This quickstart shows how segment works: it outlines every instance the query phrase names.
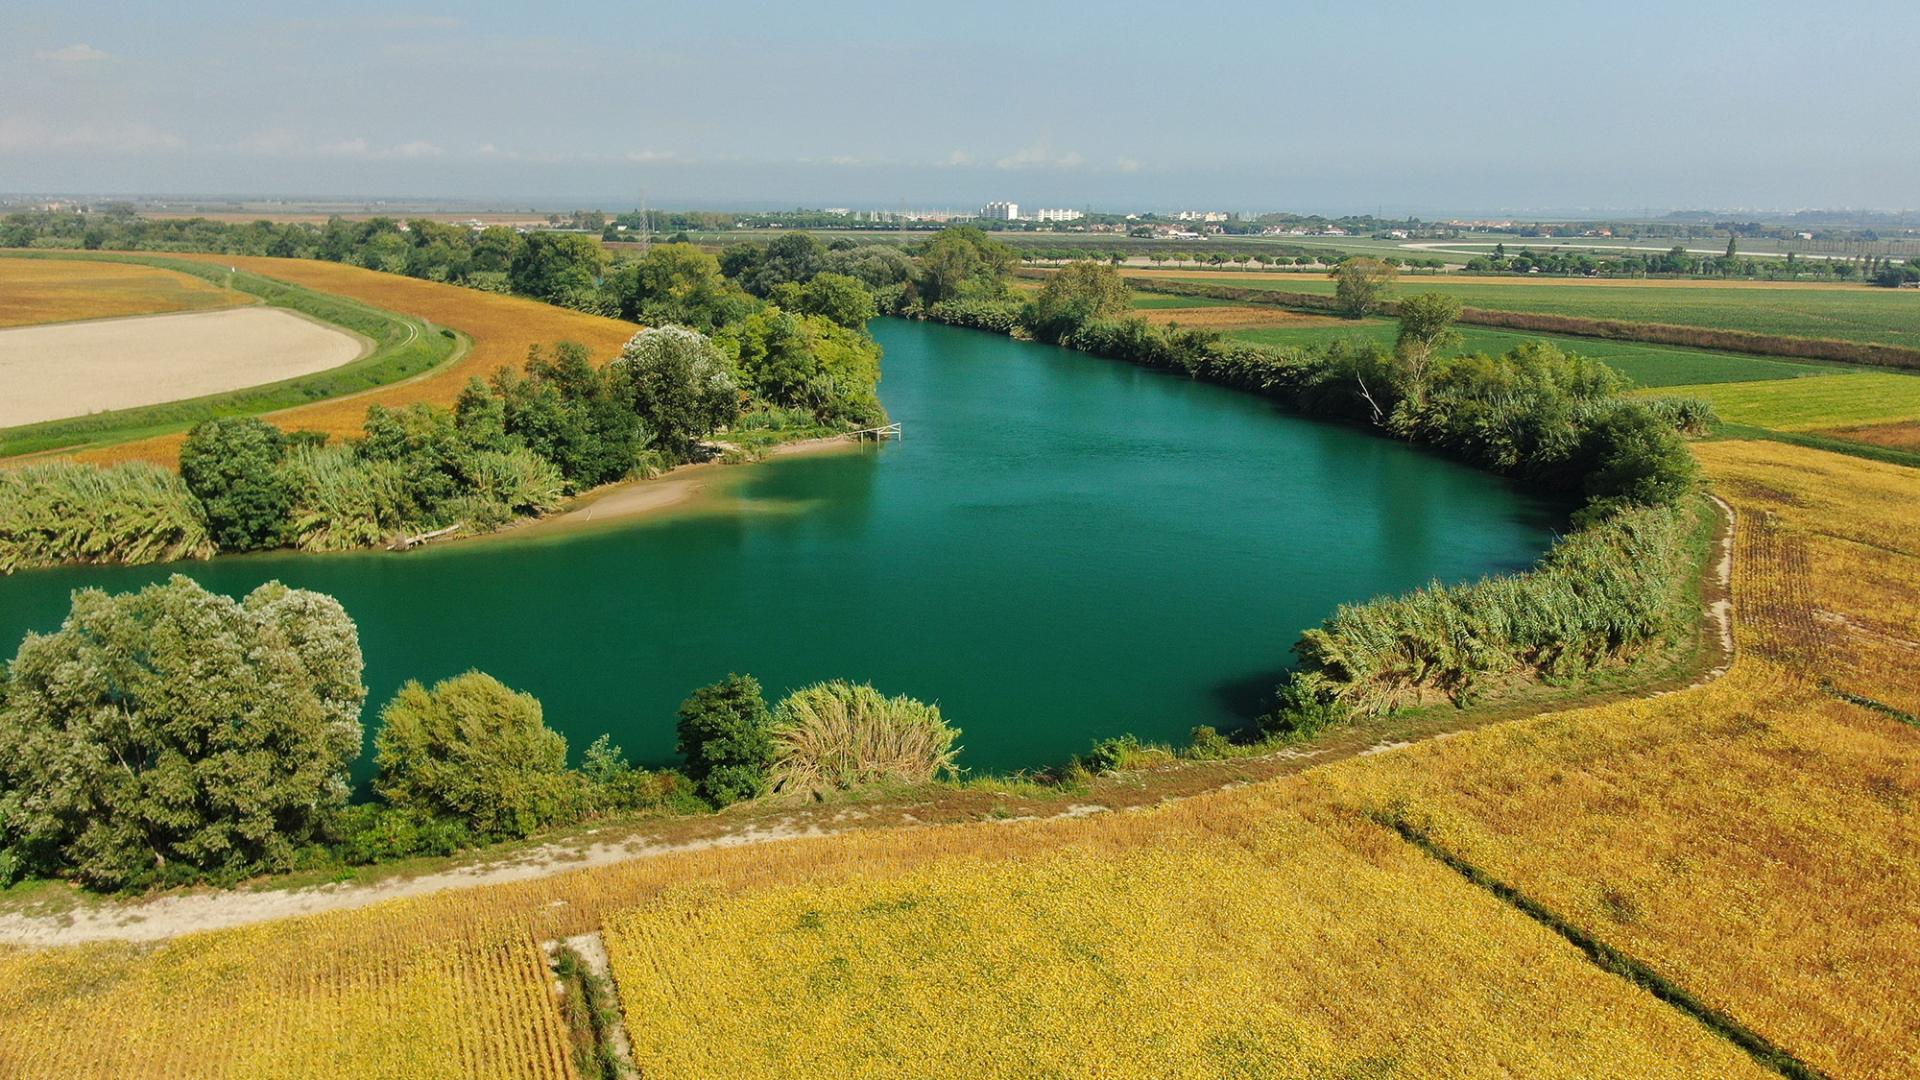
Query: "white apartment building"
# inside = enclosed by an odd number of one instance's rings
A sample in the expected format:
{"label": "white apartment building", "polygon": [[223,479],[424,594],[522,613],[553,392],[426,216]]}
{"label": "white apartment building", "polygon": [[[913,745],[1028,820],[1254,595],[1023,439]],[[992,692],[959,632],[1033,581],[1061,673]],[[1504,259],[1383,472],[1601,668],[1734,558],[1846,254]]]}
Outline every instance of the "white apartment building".
{"label": "white apartment building", "polygon": [[1081,219],[1084,215],[1081,211],[1067,208],[1053,209],[1042,208],[1033,211],[1031,215],[1032,219],[1039,222],[1068,222]]}
{"label": "white apartment building", "polygon": [[982,209],[979,215],[981,219],[1010,221],[1019,219],[1019,208],[1017,203],[1009,202],[989,202]]}

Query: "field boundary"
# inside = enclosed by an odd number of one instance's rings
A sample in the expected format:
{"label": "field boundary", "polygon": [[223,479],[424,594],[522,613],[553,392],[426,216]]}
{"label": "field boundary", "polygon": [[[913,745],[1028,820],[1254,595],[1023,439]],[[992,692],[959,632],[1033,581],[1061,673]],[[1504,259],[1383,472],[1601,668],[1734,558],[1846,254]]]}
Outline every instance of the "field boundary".
{"label": "field boundary", "polygon": [[[1834,361],[1905,370],[1920,370],[1920,349],[1825,338],[1804,338],[1677,324],[1600,319],[1463,306],[1457,322],[1464,324],[1542,333],[1695,348],[1751,355]],[[1127,282],[1139,291],[1164,295],[1205,297],[1322,313],[1338,312],[1337,301],[1326,295],[1130,276]],[[1017,271],[1018,276],[1045,279],[1044,271]],[[1392,316],[1396,305],[1387,302],[1381,312]]]}
{"label": "field boundary", "polygon": [[259,303],[351,335],[370,346],[354,361],[324,371],[214,394],[0,429],[0,458],[89,448],[183,430],[203,420],[228,416],[260,415],[328,399],[349,397],[433,372],[460,358],[471,344],[463,334],[418,318],[245,270],[228,270],[215,264],[136,255],[6,251],[0,257],[61,259],[138,264],[185,273],[255,297]]}
{"label": "field boundary", "polygon": [[1710,1005],[1641,960],[1613,946],[1561,916],[1546,905],[1500,879],[1433,839],[1429,834],[1401,816],[1369,810],[1367,817],[1516,911],[1522,913],[1579,949],[1594,965],[1641,988],[1659,1000],[1692,1018],[1716,1035],[1736,1045],[1760,1065],[1793,1080],[1828,1080],[1825,1074],[1726,1013]]}

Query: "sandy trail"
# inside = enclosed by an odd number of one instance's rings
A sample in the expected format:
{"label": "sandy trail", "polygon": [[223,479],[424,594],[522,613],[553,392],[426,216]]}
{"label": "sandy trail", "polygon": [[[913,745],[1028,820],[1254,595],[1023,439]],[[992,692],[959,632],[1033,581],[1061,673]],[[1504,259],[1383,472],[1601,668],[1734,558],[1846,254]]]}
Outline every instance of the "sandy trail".
{"label": "sandy trail", "polygon": [[356,360],[372,347],[368,341],[277,308],[245,307],[217,311],[130,317],[0,330],[0,428],[192,398],[274,382],[327,370]]}

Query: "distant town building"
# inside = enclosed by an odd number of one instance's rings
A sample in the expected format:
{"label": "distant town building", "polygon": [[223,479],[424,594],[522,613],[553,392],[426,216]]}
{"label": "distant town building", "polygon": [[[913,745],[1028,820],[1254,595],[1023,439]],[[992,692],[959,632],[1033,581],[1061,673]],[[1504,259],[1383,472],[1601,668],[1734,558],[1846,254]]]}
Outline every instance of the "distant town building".
{"label": "distant town building", "polygon": [[1009,202],[989,202],[982,209],[979,215],[981,219],[992,220],[1010,221],[1019,219],[1019,208],[1017,203]]}
{"label": "distant town building", "polygon": [[1177,220],[1184,221],[1215,222],[1224,222],[1230,219],[1230,215],[1224,212],[1212,211],[1180,211],[1176,216]]}
{"label": "distant town building", "polygon": [[1032,211],[1031,219],[1040,222],[1068,222],[1081,219],[1084,215],[1081,211],[1072,209],[1048,209],[1044,208]]}

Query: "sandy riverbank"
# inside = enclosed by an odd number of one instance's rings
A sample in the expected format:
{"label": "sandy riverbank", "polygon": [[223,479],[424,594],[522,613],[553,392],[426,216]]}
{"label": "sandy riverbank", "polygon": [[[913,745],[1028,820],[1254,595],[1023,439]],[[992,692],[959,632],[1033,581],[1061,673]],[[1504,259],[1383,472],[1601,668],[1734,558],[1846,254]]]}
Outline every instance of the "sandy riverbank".
{"label": "sandy riverbank", "polygon": [[[710,487],[724,470],[736,467],[717,460],[678,466],[657,478],[622,481],[581,494],[559,513],[507,529],[491,536],[531,536],[632,519],[686,505]],[[859,449],[862,443],[838,435],[783,444],[770,449],[761,461],[784,457]]]}

